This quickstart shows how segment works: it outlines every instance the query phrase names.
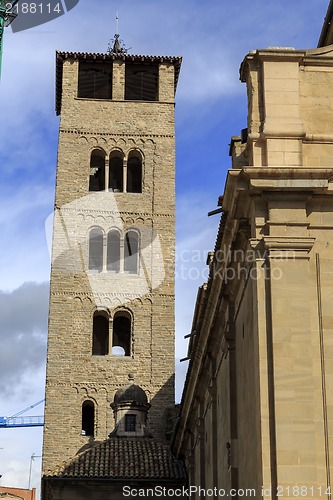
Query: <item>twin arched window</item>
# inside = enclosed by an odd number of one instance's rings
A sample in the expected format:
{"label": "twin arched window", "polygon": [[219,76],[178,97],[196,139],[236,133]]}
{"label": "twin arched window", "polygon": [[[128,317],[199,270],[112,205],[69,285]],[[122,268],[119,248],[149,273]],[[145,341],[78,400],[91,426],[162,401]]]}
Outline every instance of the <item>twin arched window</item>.
{"label": "twin arched window", "polygon": [[106,154],[102,149],[94,149],[91,154],[90,163],[89,191],[102,191],[106,189],[115,192],[142,193],[142,157],[139,151],[133,150],[129,152],[127,159],[125,159],[124,154],[119,150],[115,150],[110,153],[107,169]]}
{"label": "twin arched window", "polygon": [[107,355],[111,351],[113,355],[122,356],[130,356],[131,352],[131,342],[132,320],[130,313],[127,311],[122,310],[115,313],[112,324],[112,340],[111,349],[109,347],[109,328],[110,324],[108,314],[104,311],[95,311],[93,318],[93,328],[92,351],[92,355]]}
{"label": "twin arched window", "polygon": [[103,230],[100,228],[93,228],[89,234],[89,251],[88,266],[89,270],[94,270],[100,272],[104,270],[115,273],[124,272],[130,274],[138,274],[139,270],[139,236],[137,232],[133,230],[128,230],[123,238],[117,229],[110,230],[105,239]]}

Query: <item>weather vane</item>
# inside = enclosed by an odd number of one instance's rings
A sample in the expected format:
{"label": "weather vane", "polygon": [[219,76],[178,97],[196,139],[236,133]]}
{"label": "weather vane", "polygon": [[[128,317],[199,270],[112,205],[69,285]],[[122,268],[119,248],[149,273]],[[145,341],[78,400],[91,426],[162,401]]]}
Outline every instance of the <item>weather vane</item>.
{"label": "weather vane", "polygon": [[2,53],[2,48],[4,28],[10,25],[17,15],[17,12],[15,11],[15,7],[19,0],[14,0],[10,1],[6,0],[0,0],[0,78],[1,76]]}
{"label": "weather vane", "polygon": [[119,34],[119,19],[118,14],[117,12],[116,19],[116,34],[115,34],[113,39],[111,39],[108,45],[107,53],[110,54],[126,54],[130,48],[126,48],[123,41],[120,39]]}

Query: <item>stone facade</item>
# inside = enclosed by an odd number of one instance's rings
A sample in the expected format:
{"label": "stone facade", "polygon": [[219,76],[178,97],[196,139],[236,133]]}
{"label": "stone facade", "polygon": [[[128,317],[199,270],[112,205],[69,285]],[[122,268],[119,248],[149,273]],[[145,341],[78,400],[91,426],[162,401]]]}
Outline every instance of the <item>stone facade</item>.
{"label": "stone facade", "polygon": [[[214,252],[209,259],[210,273],[208,282],[199,289],[189,349],[190,363],[183,395],[179,423],[173,444],[175,452],[186,460],[190,484],[212,489],[241,490],[240,496],[275,498],[279,494],[286,497],[309,496],[316,498],[327,497],[333,470],[333,406],[332,349],[333,203],[333,45],[310,50],[275,48],[250,52],[241,65],[241,80],[246,83],[248,92],[248,127],[241,137],[233,137],[231,145],[232,168],[228,173],[224,193],[219,199],[222,215]],[[201,498],[197,491],[192,498]]]}
{"label": "stone facade", "polygon": [[[111,405],[117,390],[128,385],[129,379],[139,383],[147,395],[151,407],[148,418],[148,425],[156,438],[165,440],[165,410],[174,405],[174,238],[175,192],[174,97],[181,58],[144,58],[136,56],[97,54],[57,53],[57,112],[61,113],[58,154],[54,223],[49,322],[43,463],[43,474],[47,475],[63,462],[75,456],[83,447],[92,442],[105,440],[114,428],[115,422]],[[125,100],[125,66],[132,62],[158,66],[158,100],[151,102],[136,100]],[[112,99],[91,99],[78,97],[79,66],[82,61],[107,63],[112,67]],[[124,192],[117,190],[89,191],[91,156],[95,150],[104,157],[107,172],[110,155],[116,152],[123,162]],[[130,319],[130,351],[124,357],[112,354],[115,315],[119,312]],[[108,321],[108,346],[106,355],[93,355],[93,323],[95,313],[101,313]],[[140,156],[142,164],[142,192],[126,192],[127,161],[133,152]],[[95,227],[103,234],[103,269],[97,271],[89,268],[90,232]],[[139,248],[136,273],[126,272],[124,265],[124,249],[128,229],[138,234]],[[120,236],[120,263],[118,272],[109,272],[106,268],[108,232],[114,228]],[[82,410],[87,401],[94,409],[93,436],[82,435]]]}

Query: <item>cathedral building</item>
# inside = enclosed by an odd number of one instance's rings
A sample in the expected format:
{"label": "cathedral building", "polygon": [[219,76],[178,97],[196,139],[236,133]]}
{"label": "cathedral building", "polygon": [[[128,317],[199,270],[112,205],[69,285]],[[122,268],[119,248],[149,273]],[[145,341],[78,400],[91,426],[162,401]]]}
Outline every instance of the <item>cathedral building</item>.
{"label": "cathedral building", "polygon": [[[250,51],[240,67],[240,80],[246,84],[248,97],[248,123],[241,135],[232,138],[230,148],[232,166],[227,175],[224,191],[219,200],[221,218],[214,250],[208,257],[209,279],[198,291],[188,353],[190,360],[173,449],[177,456],[185,458],[190,483],[206,490],[216,489],[235,497],[271,498],[305,496],[315,498],[330,498],[333,463],[333,160],[333,4],[331,0],[318,48],[309,50],[278,47]],[[197,490],[191,498],[203,498]]]}
{"label": "cathedral building", "polygon": [[175,232],[175,173],[174,100],[181,63],[180,57],[142,56],[130,55],[120,46],[117,34],[113,46],[106,54],[56,52],[56,111],[60,118],[52,256],[43,459],[42,499],[69,500],[121,498],[123,485],[144,488],[160,485],[183,485],[185,480],[185,468],[170,452],[170,419],[174,414],[174,254]]}

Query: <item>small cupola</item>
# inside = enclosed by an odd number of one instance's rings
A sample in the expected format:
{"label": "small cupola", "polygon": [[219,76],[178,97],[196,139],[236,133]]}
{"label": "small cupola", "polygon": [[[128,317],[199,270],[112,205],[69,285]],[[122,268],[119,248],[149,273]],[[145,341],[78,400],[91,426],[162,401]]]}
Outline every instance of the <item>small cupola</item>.
{"label": "small cupola", "polygon": [[115,420],[115,429],[112,433],[112,435],[125,436],[123,437],[143,436],[147,435],[146,423],[147,419],[147,414],[151,406],[148,402],[147,396],[144,390],[140,386],[135,384],[132,382],[126,387],[119,389],[114,396],[114,400],[111,406],[114,412]]}

